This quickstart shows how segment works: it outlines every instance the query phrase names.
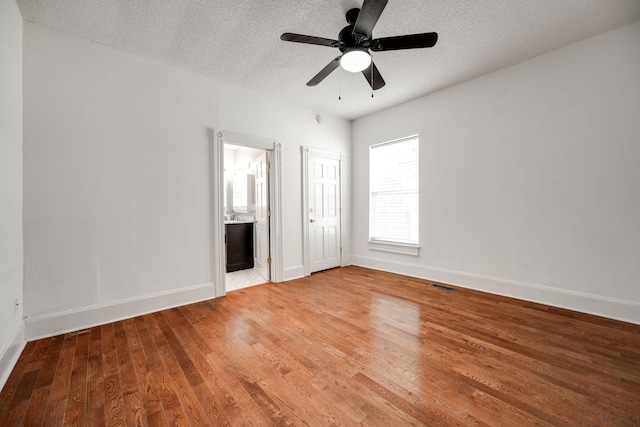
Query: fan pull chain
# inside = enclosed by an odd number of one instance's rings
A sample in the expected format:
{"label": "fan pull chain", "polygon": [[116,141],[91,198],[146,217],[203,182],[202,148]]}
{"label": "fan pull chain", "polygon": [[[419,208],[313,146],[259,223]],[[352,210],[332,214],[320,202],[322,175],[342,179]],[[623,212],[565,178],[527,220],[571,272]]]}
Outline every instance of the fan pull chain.
{"label": "fan pull chain", "polygon": [[341,100],[341,73],[339,69],[338,77],[339,89],[339,93],[338,100]]}

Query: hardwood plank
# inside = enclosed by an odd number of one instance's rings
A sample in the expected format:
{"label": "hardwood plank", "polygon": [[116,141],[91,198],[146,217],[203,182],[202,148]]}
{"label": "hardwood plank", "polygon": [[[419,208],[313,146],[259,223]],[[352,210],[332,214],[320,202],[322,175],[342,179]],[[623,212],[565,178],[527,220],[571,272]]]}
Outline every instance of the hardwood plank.
{"label": "hardwood plank", "polygon": [[137,390],[124,396],[124,416],[125,420],[124,424],[127,426],[135,426],[142,427],[148,425],[143,403]]}
{"label": "hardwood plank", "polygon": [[148,426],[165,425],[168,423],[163,410],[162,405],[153,387],[153,382],[151,378],[151,372],[146,354],[144,349],[145,345],[144,340],[147,340],[146,346],[151,353],[155,352],[145,321],[141,316],[132,320],[136,327],[134,329],[131,325],[127,330],[127,335],[132,337],[131,342],[139,342],[140,345],[132,351],[132,358],[135,372],[141,394],[142,405],[145,411]]}
{"label": "hardwood plank", "polygon": [[42,425],[47,407],[51,390],[51,385],[53,381],[56,368],[64,339],[60,337],[54,337],[46,339],[40,340],[48,343],[47,354],[41,366],[34,390],[31,396],[26,414],[24,420],[24,425]]}
{"label": "hardwood plank", "polygon": [[79,425],[84,424],[86,396],[87,376],[87,367],[90,333],[87,331],[78,334],[69,389],[66,411],[64,419],[64,425]]}
{"label": "hardwood plank", "polygon": [[253,348],[261,353],[262,357],[269,361],[262,367],[268,375],[270,370],[274,378],[278,379],[277,388],[287,393],[287,398],[282,397],[283,400],[289,400],[288,396],[296,395],[296,400],[300,400],[305,405],[294,405],[305,414],[305,419],[312,420],[312,424],[328,424],[347,425],[355,421],[352,411],[341,411],[326,395],[327,388],[331,386],[331,381],[326,381],[320,376],[314,373],[322,369],[301,352],[293,351],[298,346],[281,345],[281,338],[275,334],[265,331]]}
{"label": "hardwood plank", "polygon": [[64,340],[64,336],[57,336],[43,340],[50,342],[47,355],[43,363],[35,388],[37,389],[43,387],[51,386],[53,382],[57,365],[60,355]]}
{"label": "hardwood plank", "polygon": [[20,356],[15,366],[0,393],[0,420],[4,419],[9,408],[12,399],[17,390],[21,378],[27,367],[32,355],[35,350],[38,343],[34,341],[27,343]]}
{"label": "hardwood plank", "polygon": [[51,339],[45,339],[36,341],[36,346],[25,370],[27,372],[38,370],[40,370],[48,353],[49,347],[51,343]]}
{"label": "hardwood plank", "polygon": [[203,407],[212,406],[211,410],[216,414],[221,411],[221,415],[217,418],[224,418],[229,425],[255,425],[260,424],[260,417],[255,417],[259,409],[256,403],[242,386],[240,382],[232,375],[227,367],[229,364],[226,359],[226,355],[211,353],[204,358],[198,357],[194,359],[201,373],[207,382],[197,387],[202,387],[206,384],[210,392],[211,397],[206,399],[207,403],[201,403]]}
{"label": "hardwood plank", "polygon": [[104,375],[102,357],[102,327],[91,327],[88,359],[87,364],[87,390],[85,422],[85,426],[101,426],[106,423],[105,408]]}
{"label": "hardwood plank", "polygon": [[[159,354],[167,370],[181,407],[191,425],[209,425],[199,404],[198,399],[192,389],[203,382],[203,380],[193,365],[189,356],[178,341],[173,331],[168,324],[164,323],[162,329],[157,323],[148,325],[151,335],[154,339]],[[156,318],[157,319],[163,315],[159,314]]]}
{"label": "hardwood plank", "polygon": [[116,345],[115,338],[115,323],[103,325],[101,328],[102,356],[103,375],[106,377],[114,375],[117,375],[118,370]]}
{"label": "hardwood plank", "polygon": [[117,374],[108,376],[104,379],[105,401],[105,408],[106,424],[110,426],[125,426],[125,415],[124,400],[120,386],[120,382]]}
{"label": "hardwood plank", "polygon": [[[166,369],[162,361],[162,357],[154,340],[154,336],[158,337],[157,329],[158,327],[153,315],[144,315],[145,324],[148,331],[146,336],[142,335],[142,341],[149,366],[149,377],[154,391],[157,395],[163,409],[164,417],[173,425],[188,425],[188,420],[185,412],[174,389],[170,374]],[[164,345],[161,341],[157,345]]]}
{"label": "hardwood plank", "polygon": [[47,386],[35,389],[31,395],[26,413],[25,414],[23,424],[26,426],[38,426],[43,424],[45,412],[50,393],[51,386]]}
{"label": "hardwood plank", "polygon": [[64,334],[64,339],[57,363],[53,380],[51,384],[51,391],[45,415],[45,423],[52,425],[62,425],[64,419],[67,400],[72,372],[77,337],[77,333]]}
{"label": "hardwood plank", "polygon": [[22,421],[24,417],[29,401],[19,401],[9,406],[7,411],[0,420],[0,427],[6,427],[19,426],[23,425]]}
{"label": "hardwood plank", "polygon": [[[175,338],[179,339],[180,351],[174,356],[187,355],[190,360],[190,369],[195,370],[189,374],[195,379],[189,380],[189,383],[196,384],[192,387],[195,392],[195,399],[199,401],[200,407],[209,421],[213,425],[237,425],[242,423],[246,423],[246,419],[241,417],[242,422],[239,422],[237,418],[228,420],[225,414],[225,406],[234,404],[233,399],[225,401],[230,398],[230,394],[220,379],[220,373],[215,371],[208,363],[205,357],[211,353],[211,351],[201,351],[202,342],[208,348],[207,344],[194,328],[186,331],[181,328],[175,328]],[[217,393],[213,392],[211,386],[215,386]],[[174,320],[178,319],[177,317],[169,316]],[[172,348],[179,344],[173,343]],[[193,334],[198,334],[194,340]],[[216,394],[222,395],[223,397],[216,396]],[[163,328],[163,334],[167,337]],[[185,323],[180,322],[181,326]]]}
{"label": "hardwood plank", "polygon": [[226,297],[154,313],[81,331],[28,343],[0,395],[0,426],[9,425],[185,425],[395,425],[560,426],[565,425],[640,426],[640,326],[457,287],[454,293],[427,286],[432,282],[356,267],[348,267],[323,272],[281,284],[266,284],[228,293]]}
{"label": "hardwood plank", "polygon": [[30,371],[23,374],[21,379],[11,400],[11,403],[3,422],[2,425],[21,425],[27,410],[39,372],[37,371]]}

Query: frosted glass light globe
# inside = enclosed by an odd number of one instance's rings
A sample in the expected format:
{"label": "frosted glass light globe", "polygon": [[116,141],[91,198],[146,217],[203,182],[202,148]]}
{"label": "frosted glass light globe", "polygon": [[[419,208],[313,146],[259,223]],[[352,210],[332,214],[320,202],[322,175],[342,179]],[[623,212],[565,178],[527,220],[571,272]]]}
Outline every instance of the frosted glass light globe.
{"label": "frosted glass light globe", "polygon": [[366,69],[370,66],[371,62],[371,57],[366,49],[362,48],[354,47],[346,50],[341,57],[340,62],[340,66],[345,70],[351,72],[360,72]]}

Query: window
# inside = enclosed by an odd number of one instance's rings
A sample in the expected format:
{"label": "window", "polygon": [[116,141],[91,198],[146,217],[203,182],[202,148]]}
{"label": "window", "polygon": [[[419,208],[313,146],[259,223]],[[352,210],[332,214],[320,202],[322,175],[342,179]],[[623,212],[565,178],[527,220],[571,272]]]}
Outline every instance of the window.
{"label": "window", "polygon": [[418,135],[371,146],[369,156],[370,160],[369,181],[370,185],[369,244],[370,249],[387,251],[417,256],[419,245],[419,140]]}

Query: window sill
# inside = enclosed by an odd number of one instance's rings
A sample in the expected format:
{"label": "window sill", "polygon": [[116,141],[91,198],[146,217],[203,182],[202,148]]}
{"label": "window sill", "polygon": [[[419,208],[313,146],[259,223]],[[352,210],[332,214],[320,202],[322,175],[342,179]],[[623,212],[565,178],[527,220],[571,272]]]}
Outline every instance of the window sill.
{"label": "window sill", "polygon": [[376,241],[368,241],[368,248],[371,250],[381,251],[413,256],[419,256],[419,245],[388,242]]}

